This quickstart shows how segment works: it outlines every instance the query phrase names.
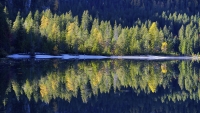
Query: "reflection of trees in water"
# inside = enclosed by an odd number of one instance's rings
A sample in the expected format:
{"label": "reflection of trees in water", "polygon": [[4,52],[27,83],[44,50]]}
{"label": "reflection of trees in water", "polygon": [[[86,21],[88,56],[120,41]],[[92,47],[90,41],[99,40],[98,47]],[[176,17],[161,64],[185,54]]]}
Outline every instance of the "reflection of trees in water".
{"label": "reflection of trees in water", "polygon": [[[15,68],[11,69],[14,75],[8,84],[4,98],[2,99],[6,105],[5,101],[9,102],[8,98],[12,91],[13,90],[18,101],[25,94],[29,101],[33,101],[37,102],[41,101],[47,103],[51,103],[52,100],[61,99],[73,103],[74,97],[79,98],[77,97],[81,96],[81,100],[85,103],[90,102],[94,102],[95,98],[99,98],[103,99],[107,97],[102,97],[102,95],[109,95],[120,96],[128,94],[132,100],[129,105],[135,105],[139,100],[135,101],[132,97],[134,95],[139,95],[134,97],[139,99],[143,98],[147,99],[140,102],[140,108],[144,107],[146,102],[149,100],[149,105],[154,104],[150,102],[154,101],[167,104],[167,103],[185,101],[189,99],[198,101],[200,97],[199,82],[199,74],[198,63],[194,62],[186,61],[180,61],[180,63],[175,61],[167,62],[157,62],[149,61],[148,63],[136,61],[113,60],[103,61],[82,61],[78,62],[70,61],[61,61],[57,60],[52,62],[50,61],[43,61],[27,64],[27,62],[23,64],[19,64],[22,72],[19,74],[15,73]],[[57,106],[55,102],[53,106]],[[132,111],[136,112],[134,108]],[[20,74],[23,77],[19,77]],[[148,97],[144,96],[148,94]],[[120,99],[115,100],[120,101]],[[121,100],[123,103],[123,98]],[[112,92],[114,89],[114,93]]]}

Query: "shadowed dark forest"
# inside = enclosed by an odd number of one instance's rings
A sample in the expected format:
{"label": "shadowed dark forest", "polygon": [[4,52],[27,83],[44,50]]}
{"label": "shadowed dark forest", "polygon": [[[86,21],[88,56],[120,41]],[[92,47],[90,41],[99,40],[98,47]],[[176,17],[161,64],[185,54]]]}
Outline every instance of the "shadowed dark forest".
{"label": "shadowed dark forest", "polygon": [[0,8],[0,31],[1,35],[0,40],[0,56],[3,57],[8,54],[17,53],[28,53],[32,55],[36,52],[42,52],[57,55],[65,53],[72,54],[84,54],[107,55],[144,55],[148,54],[165,55],[190,55],[199,54],[200,50],[200,43],[199,36],[200,15],[199,17],[200,4],[198,0],[120,0],[95,0],[39,0],[2,0]]}

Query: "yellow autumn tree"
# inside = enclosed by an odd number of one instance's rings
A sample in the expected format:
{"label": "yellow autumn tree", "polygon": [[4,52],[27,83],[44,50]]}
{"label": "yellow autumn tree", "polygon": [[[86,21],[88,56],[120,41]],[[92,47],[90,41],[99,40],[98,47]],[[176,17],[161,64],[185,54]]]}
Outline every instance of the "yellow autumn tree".
{"label": "yellow autumn tree", "polygon": [[46,30],[47,27],[49,23],[49,19],[45,16],[43,15],[41,19],[40,30],[42,35],[47,35]]}
{"label": "yellow autumn tree", "polygon": [[167,42],[163,42],[161,48],[162,52],[166,52],[167,50]]}
{"label": "yellow autumn tree", "polygon": [[69,47],[70,51],[74,51],[72,52],[77,51],[78,43],[78,35],[77,37],[79,29],[77,22],[72,22],[74,23],[71,23],[67,26],[66,31],[66,41],[68,45],[68,49]]}
{"label": "yellow autumn tree", "polygon": [[150,89],[153,93],[155,93],[158,85],[156,74],[153,73],[155,72],[151,72],[149,76],[148,85]]}
{"label": "yellow autumn tree", "polygon": [[150,39],[150,46],[152,50],[157,49],[155,47],[156,43],[158,40],[159,35],[159,31],[157,27],[157,23],[155,22],[153,22],[149,29]]}
{"label": "yellow autumn tree", "polygon": [[67,32],[66,35],[67,39],[66,40],[67,42],[71,42],[70,38],[71,39],[73,37],[75,28],[75,23],[70,23],[67,28]]}
{"label": "yellow autumn tree", "polygon": [[102,48],[101,49],[103,39],[102,34],[100,30],[96,28],[95,28],[91,30],[91,34],[90,39],[91,37],[92,43],[91,42],[92,46],[91,44],[92,48],[91,52],[95,54],[95,53],[99,53],[100,52]]}
{"label": "yellow autumn tree", "polygon": [[29,33],[30,32],[32,27],[33,27],[33,22],[32,15],[31,11],[26,18],[24,23],[24,27],[25,27],[27,33]]}
{"label": "yellow autumn tree", "polygon": [[41,29],[45,29],[47,26],[49,22],[49,19],[43,15],[41,19],[41,23],[40,27]]}

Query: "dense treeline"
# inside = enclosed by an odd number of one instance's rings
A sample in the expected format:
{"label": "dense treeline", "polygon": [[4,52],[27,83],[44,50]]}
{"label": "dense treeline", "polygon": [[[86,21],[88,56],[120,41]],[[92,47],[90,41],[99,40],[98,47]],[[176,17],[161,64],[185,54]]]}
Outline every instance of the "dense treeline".
{"label": "dense treeline", "polygon": [[91,14],[93,17],[97,17],[101,20],[108,20],[112,21],[113,25],[115,20],[124,25],[132,26],[137,19],[139,18],[143,18],[144,20],[149,19],[153,19],[153,15],[157,12],[162,13],[162,11],[166,11],[168,10],[171,12],[178,11],[182,13],[184,12],[192,14],[197,14],[200,9],[200,5],[199,0],[145,0],[111,0],[113,1],[107,0],[95,0],[97,1],[91,0],[22,0],[24,1],[18,0],[1,0],[3,4],[7,6],[9,10],[9,11],[12,15],[16,15],[18,11],[21,11],[24,15],[28,14],[29,11],[35,11],[37,10],[42,11],[47,9],[51,9],[54,13],[63,13],[67,12],[71,10],[72,11],[74,15],[78,15],[81,16],[84,10],[88,10]]}
{"label": "dense treeline", "polygon": [[[118,103],[126,104],[126,101],[122,99],[124,94],[128,94],[127,99],[131,103],[127,104],[134,109],[141,109],[138,111],[146,111],[145,107],[152,109],[156,108],[164,111],[169,108],[167,106],[174,108],[174,104],[178,101],[178,105],[182,106],[189,102],[196,105],[200,99],[200,74],[199,63],[190,61],[182,61],[160,62],[151,61],[147,62],[137,61],[116,60],[94,61],[80,61],[80,62],[56,60],[40,61],[23,61],[17,61],[17,63],[9,63],[9,68],[4,67],[0,73],[2,78],[6,75],[7,79],[1,79],[1,84],[5,84],[4,85],[1,98],[4,105],[11,109],[15,108],[11,105],[11,101],[15,99],[19,101],[28,101],[38,103],[42,102],[49,103],[57,99],[61,99],[69,102],[73,105],[74,101],[80,103],[97,104],[102,101],[107,102],[110,106],[115,105]],[[105,96],[102,100],[93,99],[102,97]],[[170,109],[170,111],[177,110],[181,110],[179,109]],[[113,98],[113,100],[105,99],[106,98]],[[113,110],[112,106],[107,109]],[[134,107],[129,104],[138,105]],[[18,69],[13,68],[18,66]],[[160,109],[161,106],[164,109]]]}
{"label": "dense treeline", "polygon": [[3,12],[3,7],[0,3],[0,35],[1,33],[0,38],[0,57],[4,57],[7,53],[10,53],[10,31],[9,27],[7,23],[6,16],[7,16],[9,15],[5,15],[7,14]]}
{"label": "dense treeline", "polygon": [[[161,0],[154,1],[140,0],[119,0],[110,1],[106,0],[98,1],[92,1],[88,0],[84,1],[73,1],[69,0],[65,1],[59,0],[50,0],[46,1],[34,0],[35,1],[28,0],[24,0],[23,4],[19,4],[18,0],[14,1],[10,0],[6,0],[3,4],[7,6],[6,8],[1,7],[2,22],[5,27],[0,31],[5,34],[1,39],[3,44],[1,48],[1,54],[3,55],[13,53],[31,53],[33,56],[35,51],[49,53],[57,55],[62,53],[79,54],[91,54],[114,55],[124,55],[147,54],[158,54],[185,55],[198,54],[200,50],[199,33],[200,18],[198,13],[199,5],[198,1],[195,0],[191,1],[187,0],[181,1],[176,0],[176,1],[169,0],[165,1]],[[42,6],[38,6],[37,4],[42,4]]]}

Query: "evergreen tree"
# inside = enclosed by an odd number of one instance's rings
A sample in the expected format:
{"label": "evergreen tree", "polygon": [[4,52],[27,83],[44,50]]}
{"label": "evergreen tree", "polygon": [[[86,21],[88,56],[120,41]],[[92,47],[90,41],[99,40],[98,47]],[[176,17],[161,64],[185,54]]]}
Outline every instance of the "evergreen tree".
{"label": "evergreen tree", "polygon": [[67,25],[66,34],[66,42],[68,46],[69,52],[73,53],[73,52],[77,54],[78,52],[78,37],[77,37],[79,29],[78,20],[77,21],[70,23],[68,27]]}
{"label": "evergreen tree", "polygon": [[6,20],[6,14],[4,13],[2,4],[0,2],[0,35],[1,33],[0,40],[0,57],[5,57],[10,51],[10,44],[9,33],[10,35],[9,27]]}
{"label": "evergreen tree", "polygon": [[33,29],[32,31],[33,27],[33,23],[34,25],[33,21],[34,22],[32,18],[32,12],[29,12],[29,13],[25,20],[23,24],[25,31],[26,29],[27,38],[29,39],[25,39],[27,42],[28,40],[28,42],[30,46],[30,53],[33,57],[34,56],[35,48],[35,41],[33,39]]}
{"label": "evergreen tree", "polygon": [[18,13],[12,27],[12,32],[14,33],[19,30],[20,26],[21,16],[19,11]]}
{"label": "evergreen tree", "polygon": [[29,13],[24,22],[24,27],[26,30],[26,31],[28,35],[31,31],[33,25],[32,12],[29,12]]}
{"label": "evergreen tree", "polygon": [[150,45],[152,52],[154,52],[158,51],[158,45],[159,41],[158,43],[159,37],[159,31],[157,27],[157,23],[155,22],[154,21],[149,29],[150,39]]}

